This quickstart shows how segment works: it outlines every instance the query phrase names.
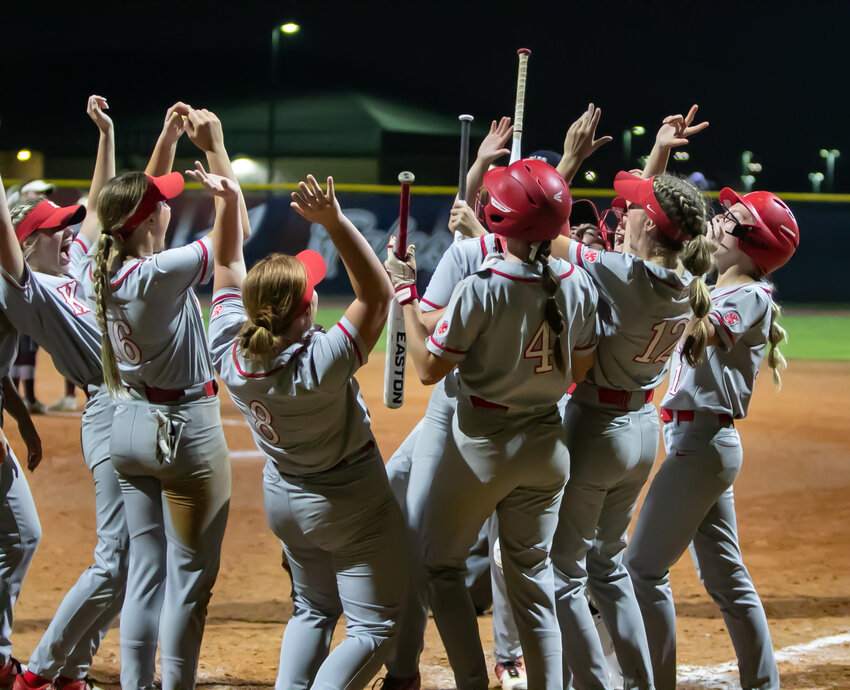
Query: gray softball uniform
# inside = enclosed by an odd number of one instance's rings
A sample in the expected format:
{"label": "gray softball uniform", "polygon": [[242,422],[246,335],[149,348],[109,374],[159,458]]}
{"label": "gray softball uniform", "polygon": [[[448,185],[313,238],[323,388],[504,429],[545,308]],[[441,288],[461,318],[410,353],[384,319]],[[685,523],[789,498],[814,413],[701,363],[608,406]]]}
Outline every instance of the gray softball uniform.
{"label": "gray softball uniform", "polygon": [[460,690],[483,690],[489,683],[473,605],[464,584],[465,559],[486,519],[496,510],[504,574],[527,669],[529,688],[562,690],[561,634],[557,622],[549,554],[565,480],[569,471],[569,453],[563,441],[557,403],[571,382],[570,360],[573,349],[592,349],[596,343],[595,324],[597,293],[587,274],[564,261],[551,259],[551,266],[562,282],[555,296],[566,320],[560,344],[566,367],[564,375],[555,367],[554,338],[544,316],[545,295],[539,266],[509,261],[494,253],[483,262],[480,270],[457,285],[444,315],[425,345],[435,355],[458,363],[459,379],[457,407],[443,457],[437,467],[424,515],[425,563],[429,581],[430,604]]}
{"label": "gray softball uniform", "polygon": [[87,401],[81,422],[81,440],[84,460],[92,473],[95,487],[96,543],[93,563],[67,593],[29,661],[27,669],[44,678],[84,678],[101,641],[118,615],[123,601],[128,565],[128,534],[121,491],[115,471],[109,461],[109,439],[114,407],[103,383],[101,364],[101,336],[90,305],[82,293],[78,278],[87,247],[81,237],[72,243],[68,275],[56,276],[33,271],[26,265],[22,281],[0,269],[0,306],[17,330],[28,335],[50,354],[59,373],[86,392]]}
{"label": "gray softball uniform", "polygon": [[[23,470],[9,445],[6,456],[0,467],[0,666],[5,666],[10,660],[12,649],[11,635],[13,624],[13,609],[21,589],[24,578],[41,539],[42,532],[32,495]],[[16,356],[18,335],[9,323],[4,314],[0,311],[0,379],[7,377]],[[3,391],[0,386],[0,416],[2,416]]]}
{"label": "gray softball uniform", "polygon": [[[126,688],[152,688],[158,638],[161,650],[162,688],[194,688],[199,651],[210,593],[217,574],[230,497],[230,465],[220,420],[216,385],[199,305],[191,287],[210,278],[212,271],[211,240],[204,238],[191,244],[125,263],[111,278],[112,296],[107,298],[108,331],[122,377],[132,399],[116,403],[110,440],[110,458],[119,476],[130,538],[127,589],[121,616],[121,685]],[[94,303],[92,251],[84,259],[82,280],[87,297]]]}
{"label": "gray softball uniform", "polygon": [[745,418],[758,369],[765,353],[771,317],[771,295],[769,285],[758,282],[712,290],[711,320],[720,338],[720,344],[708,348],[705,359],[696,367],[690,367],[681,357],[680,345],[673,354],[668,391],[662,402],[663,434],[667,456],[651,484],[627,551],[627,564],[641,608],[649,642],[657,690],[672,690],[676,684],[675,612],[668,571],[692,541],[702,582],[721,610],[737,656],[742,688],[763,690],[779,688],[779,678],[766,616],[742,557],[738,537],[732,485],[742,466],[742,445],[733,420]]}
{"label": "gray softball uniform", "polygon": [[[268,457],[263,476],[265,510],[270,527],[282,543],[291,568],[294,592],[294,611],[283,636],[276,688],[283,690],[314,688],[361,689],[375,675],[389,654],[407,585],[405,532],[402,512],[391,491],[380,453],[372,435],[368,411],[353,374],[367,361],[368,351],[353,324],[344,317],[326,333],[317,326],[262,367],[241,355],[237,335],[247,319],[239,289],[225,289],[214,295],[210,326],[210,344],[215,365],[234,402],[248,421],[258,448]],[[332,632],[341,613],[346,616],[346,638],[329,654]]]}
{"label": "gray softball uniform", "polygon": [[[424,647],[424,637],[428,611],[427,581],[422,560],[423,539],[422,524],[424,509],[437,464],[443,454],[456,405],[457,378],[454,370],[435,386],[424,417],[388,462],[386,468],[394,493],[404,512],[408,526],[411,569],[411,581],[405,606],[399,624],[399,636],[392,655],[386,662],[388,673],[396,678],[410,678],[418,672],[420,655]],[[501,249],[496,235],[488,234],[482,237],[453,243],[441,258],[420,302],[421,311],[441,310],[448,304],[455,286],[463,279],[476,271],[488,254]],[[494,640],[496,661],[504,663],[517,660],[521,654],[518,635],[506,597],[504,575],[499,568],[488,568],[492,579]]]}
{"label": "gray softball uniform", "polygon": [[564,666],[572,671],[576,689],[612,687],[608,665],[585,595],[588,589],[610,631],[626,688],[651,688],[653,681],[646,634],[629,575],[623,563],[628,527],[640,492],[649,475],[656,455],[660,426],[652,398],[653,389],[665,377],[669,356],[687,323],[689,307],[687,288],[693,278],[686,272],[681,278],[677,273],[629,254],[599,251],[574,241],[570,247],[570,258],[590,275],[601,296],[598,312],[599,341],[595,361],[584,382],[578,385],[564,411],[565,438],[571,454],[571,477],[566,486],[552,552],[555,573],[558,615],[564,642]]}

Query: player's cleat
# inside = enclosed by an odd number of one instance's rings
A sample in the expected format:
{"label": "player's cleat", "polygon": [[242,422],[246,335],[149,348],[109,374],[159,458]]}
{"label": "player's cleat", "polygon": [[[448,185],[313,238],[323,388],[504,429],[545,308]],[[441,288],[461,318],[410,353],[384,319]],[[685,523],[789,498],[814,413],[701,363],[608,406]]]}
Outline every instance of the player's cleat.
{"label": "player's cleat", "polygon": [[47,408],[49,411],[62,412],[74,411],[78,410],[78,402],[75,396],[63,396],[55,403]]}
{"label": "player's cleat", "polygon": [[55,686],[53,682],[28,671],[17,676],[14,682],[13,690],[54,690]]}
{"label": "player's cleat", "polygon": [[495,669],[496,676],[503,690],[527,690],[527,679],[522,659],[518,659],[516,662],[497,663]]}
{"label": "player's cleat", "polygon": [[25,406],[30,415],[42,415],[46,414],[47,410],[47,406],[37,400],[30,402],[25,400]]}
{"label": "player's cleat", "polygon": [[382,690],[420,690],[421,686],[421,677],[418,672],[414,677],[402,679],[393,677],[388,674],[384,677],[377,680],[372,686],[373,690],[381,689]]}
{"label": "player's cleat", "polygon": [[15,659],[10,657],[7,663],[0,668],[0,689],[10,689],[16,684],[16,680],[20,675],[22,671],[20,663]]}

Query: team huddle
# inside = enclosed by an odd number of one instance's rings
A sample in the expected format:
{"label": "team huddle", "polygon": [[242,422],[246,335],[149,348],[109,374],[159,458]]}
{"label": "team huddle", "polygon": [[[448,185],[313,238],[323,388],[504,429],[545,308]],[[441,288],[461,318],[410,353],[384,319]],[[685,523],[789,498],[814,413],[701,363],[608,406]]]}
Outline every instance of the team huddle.
{"label": "team huddle", "polygon": [[[223,382],[266,459],[262,486],[267,521],[282,546],[292,585],[293,613],[283,635],[276,689],[361,689],[386,668],[376,687],[418,690],[428,611],[432,612],[459,690],[483,690],[490,686],[469,573],[491,578],[496,676],[502,688],[560,690],[622,687],[672,689],[676,686],[676,619],[668,569],[690,548],[706,589],[720,607],[738,658],[742,688],[780,687],[766,616],[739,550],[732,485],[743,461],[736,421],[746,416],[757,372],[765,355],[779,385],[781,329],[768,275],[788,261],[799,244],[799,228],[789,207],[773,193],[722,191],[716,215],[699,189],[665,171],[669,154],[708,125],[694,123],[696,109],[664,119],[644,168],[615,175],[616,200],[601,215],[592,201],[571,199],[570,182],[586,158],[611,138],[595,138],[601,111],[592,104],[568,130],[561,157],[547,152],[496,167],[514,133],[509,117],[492,122],[450,213],[449,228],[456,235],[419,298],[414,247],[392,240],[384,262],[341,210],[330,176],[324,188],[310,175],[291,196],[293,211],[327,229],[356,295],[337,324],[326,331],[314,323],[325,262],[315,251],[269,255],[248,269],[242,250],[251,226],[215,114],[180,103],[171,106],[147,169],[115,175],[114,128],[104,98],[91,96],[87,112],[101,132],[87,209],[32,198],[8,206],[0,184],[0,359],[4,410],[18,423],[31,471],[42,458],[38,433],[8,376],[20,332],[49,352],[59,373],[87,394],[81,425],[82,451],[95,485],[97,529],[96,559],[67,593],[24,670],[11,653],[12,610],[42,532],[22,467],[4,440],[0,468],[0,688],[82,690],[97,647],[120,614],[121,686],[153,689],[159,648],[161,686],[194,688],[207,607],[217,574],[230,501],[230,460],[219,413],[218,382]],[[385,465],[355,375],[375,348],[394,300],[403,311],[408,357],[423,384],[434,385],[425,415]],[[183,191],[184,175],[172,170],[177,142],[185,134],[206,158],[185,173],[212,194],[216,218],[210,234],[185,246],[164,249],[172,199]],[[656,455],[661,435],[667,457],[654,477],[627,545],[627,531]],[[213,295],[208,330],[193,288],[212,280]],[[346,638],[330,652],[331,636],[341,614],[346,618]]]}

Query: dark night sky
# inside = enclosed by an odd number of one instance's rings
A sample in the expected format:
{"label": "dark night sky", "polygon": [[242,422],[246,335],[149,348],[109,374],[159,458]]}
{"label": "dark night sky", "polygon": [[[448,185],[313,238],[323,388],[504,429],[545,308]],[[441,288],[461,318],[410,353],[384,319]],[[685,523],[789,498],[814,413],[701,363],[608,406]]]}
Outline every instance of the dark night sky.
{"label": "dark night sky", "polygon": [[303,25],[300,35],[283,43],[280,88],[293,94],[355,88],[455,115],[471,111],[480,122],[513,111],[517,47],[531,47],[524,150],[561,147],[565,128],[590,99],[604,110],[600,133],[617,137],[594,164],[606,183],[622,164],[620,134],[633,123],[646,126],[649,134],[635,148],[646,153],[660,118],[697,102],[712,127],[691,142],[691,168],[706,171],[714,181],[736,185],[741,151],[751,149],[764,167],[757,186],[808,191],[807,173],[825,167],[817,151],[823,147],[845,150],[837,166],[836,191],[850,192],[850,147],[847,140],[850,2],[721,0],[697,3],[654,0],[570,2],[462,2],[296,2],[138,1],[42,3],[0,0],[0,49],[6,86],[0,104],[0,150],[25,145],[35,148],[42,128],[64,128],[76,136],[88,93],[107,95],[115,117],[128,112],[161,112],[177,98],[201,108],[237,98],[259,99],[267,94],[270,28],[291,16]]}

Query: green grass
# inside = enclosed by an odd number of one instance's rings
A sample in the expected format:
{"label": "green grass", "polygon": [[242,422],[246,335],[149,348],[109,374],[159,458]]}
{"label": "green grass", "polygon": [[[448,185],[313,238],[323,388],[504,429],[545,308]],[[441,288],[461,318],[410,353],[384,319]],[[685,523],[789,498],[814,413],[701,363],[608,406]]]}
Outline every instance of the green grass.
{"label": "green grass", "polygon": [[780,348],[788,359],[808,359],[842,361],[850,361],[850,315],[791,314],[783,316],[780,320],[781,325],[788,331],[789,340]]}
{"label": "green grass", "polygon": [[[795,305],[792,313],[784,315],[780,322],[789,334],[789,341],[780,348],[788,359],[805,359],[843,361],[850,361],[850,311],[843,316],[831,309],[826,315],[817,313],[817,306],[811,305],[812,313],[801,313],[800,305]],[[333,326],[344,312],[344,307],[319,307],[316,322],[328,329]],[[385,337],[383,334],[373,351],[381,353],[385,351]],[[203,306],[204,318],[208,324],[209,306]]]}

